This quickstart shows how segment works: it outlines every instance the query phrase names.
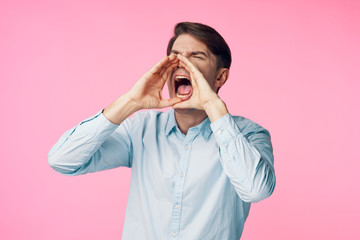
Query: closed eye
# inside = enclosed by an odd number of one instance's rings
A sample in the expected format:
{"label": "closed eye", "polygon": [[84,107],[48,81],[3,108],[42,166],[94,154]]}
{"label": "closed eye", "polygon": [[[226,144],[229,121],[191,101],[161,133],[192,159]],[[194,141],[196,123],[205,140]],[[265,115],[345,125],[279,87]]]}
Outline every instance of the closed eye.
{"label": "closed eye", "polygon": [[202,51],[195,51],[191,53],[191,57],[198,58],[196,59],[204,60],[208,57],[206,53]]}
{"label": "closed eye", "polygon": [[196,55],[194,55],[191,57],[199,59],[204,60],[204,58],[200,56]]}

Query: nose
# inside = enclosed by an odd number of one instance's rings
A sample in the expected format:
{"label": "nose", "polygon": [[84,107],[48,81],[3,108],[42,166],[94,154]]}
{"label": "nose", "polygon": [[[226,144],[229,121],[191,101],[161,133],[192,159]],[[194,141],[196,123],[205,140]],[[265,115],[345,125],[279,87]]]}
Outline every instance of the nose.
{"label": "nose", "polygon": [[184,51],[180,53],[179,54],[186,58],[193,64],[196,66],[197,66],[196,61],[193,61],[193,57],[192,59],[191,56],[192,52],[190,51]]}
{"label": "nose", "polygon": [[184,51],[180,53],[182,56],[190,60],[189,57],[190,59],[191,54],[192,53],[188,51]]}
{"label": "nose", "polygon": [[188,52],[183,52],[180,54],[184,57],[189,58],[190,57],[190,53]]}

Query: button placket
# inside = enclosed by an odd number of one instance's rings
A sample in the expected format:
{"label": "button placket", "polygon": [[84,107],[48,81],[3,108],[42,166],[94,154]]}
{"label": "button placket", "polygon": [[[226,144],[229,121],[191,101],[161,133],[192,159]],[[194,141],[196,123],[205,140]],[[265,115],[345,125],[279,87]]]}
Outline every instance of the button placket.
{"label": "button placket", "polygon": [[182,211],[181,207],[182,203],[184,187],[185,183],[187,170],[189,162],[191,151],[192,142],[199,132],[189,131],[185,138],[183,149],[185,150],[180,151],[181,153],[180,159],[178,167],[178,173],[176,178],[175,176],[175,186],[172,199],[173,203],[172,217],[171,224],[171,236],[176,240],[180,229],[181,211]]}

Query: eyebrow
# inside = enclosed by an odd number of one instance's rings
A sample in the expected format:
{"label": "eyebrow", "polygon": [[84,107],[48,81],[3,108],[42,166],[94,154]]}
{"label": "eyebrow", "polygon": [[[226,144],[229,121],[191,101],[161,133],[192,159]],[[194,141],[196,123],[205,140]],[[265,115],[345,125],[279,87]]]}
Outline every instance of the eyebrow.
{"label": "eyebrow", "polygon": [[[205,52],[201,51],[194,51],[192,52],[191,52],[190,56],[197,55],[202,55],[208,58],[207,54]],[[171,50],[171,53],[177,54],[181,53],[179,51],[175,50]]]}
{"label": "eyebrow", "polygon": [[196,52],[192,52],[191,55],[202,55],[206,57],[208,57],[206,53],[202,51],[194,51]]}

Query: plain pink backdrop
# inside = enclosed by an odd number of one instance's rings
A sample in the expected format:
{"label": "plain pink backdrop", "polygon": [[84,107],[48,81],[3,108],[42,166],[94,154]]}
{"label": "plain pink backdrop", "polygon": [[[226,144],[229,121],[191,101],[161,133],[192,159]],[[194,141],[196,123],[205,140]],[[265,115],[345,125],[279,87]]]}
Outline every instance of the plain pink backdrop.
{"label": "plain pink backdrop", "polygon": [[54,240],[81,239],[121,239],[131,169],[122,168],[76,177],[67,177],[54,172],[47,164],[47,153],[63,132],[105,107],[131,87],[137,79],[165,55],[166,45],[175,24],[180,21],[198,21],[212,26],[224,36],[232,50],[233,62],[227,85],[220,91],[220,95],[227,104],[232,114],[245,116],[261,124],[271,132],[274,148],[277,183],[273,196],[252,206],[243,234],[245,240],[269,239],[278,240],[329,239],[360,239],[358,226],[360,213],[359,161],[360,81],[359,66],[360,47],[360,2],[356,0],[302,1],[211,1],[207,0],[189,1],[86,1],[76,0],[54,1],[22,1],[0,0],[0,44],[1,152],[0,183],[0,239],[50,239]]}

